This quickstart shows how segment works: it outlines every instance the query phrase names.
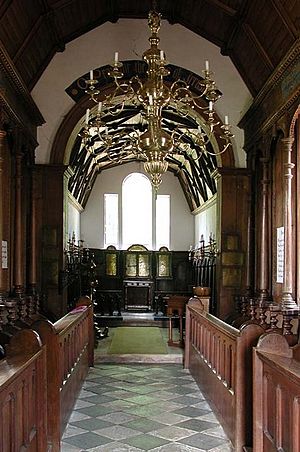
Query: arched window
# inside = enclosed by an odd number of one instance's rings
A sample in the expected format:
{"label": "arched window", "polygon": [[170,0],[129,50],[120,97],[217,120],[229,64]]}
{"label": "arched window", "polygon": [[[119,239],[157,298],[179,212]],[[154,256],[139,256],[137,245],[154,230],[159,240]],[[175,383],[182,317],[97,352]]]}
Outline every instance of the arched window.
{"label": "arched window", "polygon": [[122,248],[126,249],[134,243],[143,245],[149,249],[152,249],[152,187],[150,181],[145,175],[138,173],[132,173],[124,179],[122,187]]}

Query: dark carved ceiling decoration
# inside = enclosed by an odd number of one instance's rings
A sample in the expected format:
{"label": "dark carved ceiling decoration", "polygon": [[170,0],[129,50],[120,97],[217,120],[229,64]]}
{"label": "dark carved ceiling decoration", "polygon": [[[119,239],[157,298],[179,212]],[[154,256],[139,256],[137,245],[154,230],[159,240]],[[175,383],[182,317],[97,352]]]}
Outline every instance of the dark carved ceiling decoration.
{"label": "dark carved ceiling decoration", "polygon": [[[97,140],[97,135],[93,143],[93,153],[82,148],[81,138],[78,136],[74,144],[69,163],[73,171],[69,184],[69,190],[81,205],[85,205],[97,175],[102,171],[118,165],[133,162],[137,160],[134,153],[121,153],[122,146],[128,139],[128,127],[131,132],[133,125],[136,131],[141,133],[146,130],[138,107],[128,106],[116,116],[104,115],[103,120],[107,125],[109,130],[118,131],[119,138],[115,142],[108,155],[105,146]],[[197,160],[184,151],[179,154],[170,155],[167,159],[169,166],[169,171],[173,172],[179,179],[189,205],[192,211],[208,200],[210,194],[216,193],[216,186],[212,174],[217,166],[217,160],[210,145],[209,150],[211,154],[203,154],[187,135],[185,139],[191,149],[201,157]],[[180,116],[170,108],[163,111],[163,119],[162,123],[164,130],[170,133],[176,128],[181,126],[190,130],[197,129],[198,125],[193,118]]]}
{"label": "dark carved ceiling decoration", "polygon": [[[126,105],[124,109],[117,114],[104,114],[101,119],[116,138],[108,153],[105,146],[96,133],[89,142],[90,150],[86,149],[81,139],[84,130],[81,129],[73,145],[69,161],[73,173],[69,182],[69,190],[84,208],[95,181],[97,175],[106,169],[112,168],[117,165],[138,161],[137,157],[126,144],[130,142],[129,135],[133,132],[141,134],[146,130],[146,124],[141,111],[141,106]],[[196,119],[197,115],[196,109],[188,115],[179,115],[173,107],[163,108],[162,117],[162,125],[164,130],[171,134],[176,133],[184,134],[181,140],[188,146],[184,149],[180,149],[167,158],[169,171],[173,172],[178,178],[189,206],[192,211],[208,200],[210,196],[216,192],[216,185],[212,174],[217,167],[217,158],[210,142],[207,146],[207,152],[203,153],[191,137],[186,134],[186,130],[196,133],[199,125]],[[196,96],[202,91],[201,83],[203,79],[198,75],[177,66],[169,65],[170,74],[166,79],[166,83],[171,83],[179,78],[187,82]],[[66,91],[77,104],[86,103],[88,96],[85,92],[86,82],[90,74],[86,74],[73,82]],[[145,76],[146,64],[137,60],[123,62],[125,78],[129,79],[135,75],[141,77]],[[98,82],[97,86],[104,92],[111,83],[108,73],[109,68],[105,66],[94,70],[94,76]],[[233,150],[229,147],[226,152],[220,156],[219,165],[222,159],[222,166],[234,166]],[[92,118],[97,113],[94,108],[91,113]],[[202,99],[201,104],[207,102]]]}
{"label": "dark carved ceiling decoration", "polygon": [[[222,53],[230,56],[251,92],[255,96],[284,56],[299,36],[299,0],[160,0],[157,5],[163,17],[171,23],[179,23],[219,46]],[[145,18],[152,5],[152,1],[129,0],[3,0],[0,4],[0,44],[4,46],[26,85],[31,90],[55,53],[64,50],[65,44],[107,21],[115,22],[120,18]]]}

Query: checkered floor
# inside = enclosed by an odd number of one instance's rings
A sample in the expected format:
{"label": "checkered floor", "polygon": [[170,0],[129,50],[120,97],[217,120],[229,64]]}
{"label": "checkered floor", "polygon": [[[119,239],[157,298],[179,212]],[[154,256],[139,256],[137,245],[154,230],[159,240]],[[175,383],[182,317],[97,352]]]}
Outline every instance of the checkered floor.
{"label": "checkered floor", "polygon": [[97,364],[90,372],[82,390],[63,437],[61,452],[79,452],[87,451],[120,452],[127,451],[136,452],[141,451],[190,452],[195,451],[228,452],[233,450],[221,427],[199,389],[190,373],[177,364],[161,364],[157,365],[139,364]]}

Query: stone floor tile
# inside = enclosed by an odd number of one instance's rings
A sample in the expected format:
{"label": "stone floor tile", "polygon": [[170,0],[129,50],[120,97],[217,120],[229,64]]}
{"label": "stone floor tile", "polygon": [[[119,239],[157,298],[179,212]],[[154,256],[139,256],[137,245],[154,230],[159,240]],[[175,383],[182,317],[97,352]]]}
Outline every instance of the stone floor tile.
{"label": "stone floor tile", "polygon": [[140,419],[137,416],[120,411],[118,412],[114,412],[97,418],[99,418],[109,422],[116,424],[120,424],[127,423],[135,419]]}
{"label": "stone floor tile", "polygon": [[214,436],[225,439],[227,438],[227,436],[224,431],[222,427],[219,425],[208,429],[204,429],[206,430],[202,432],[208,435]]}
{"label": "stone floor tile", "polygon": [[115,425],[113,426],[104,428],[94,431],[99,435],[107,437],[114,440],[123,440],[140,434],[140,432],[131,428],[126,427],[122,425]]}
{"label": "stone floor tile", "polygon": [[88,432],[88,429],[79,428],[81,427],[79,426],[72,425],[68,424],[66,428],[63,435],[63,440],[66,438]]}
{"label": "stone floor tile", "polygon": [[69,419],[70,424],[72,422],[73,422],[85,419],[89,419],[91,417],[87,415],[76,411],[74,410],[71,415]]}
{"label": "stone floor tile", "polygon": [[82,448],[80,448],[73,446],[70,444],[64,443],[66,442],[61,442],[61,452],[82,452]]}
{"label": "stone floor tile", "polygon": [[136,448],[132,446],[127,445],[123,443],[117,442],[113,442],[106,445],[95,447],[97,448],[87,449],[87,452],[142,452],[142,449]]}
{"label": "stone floor tile", "polygon": [[78,399],[75,404],[74,407],[75,410],[87,407],[94,406],[94,403],[89,402],[85,400]]}
{"label": "stone floor tile", "polygon": [[[178,414],[190,417],[198,417],[208,413],[210,411],[206,410],[201,410],[200,408],[185,406],[180,409],[174,411],[176,415],[177,414]],[[88,410],[87,408],[86,410]]]}
{"label": "stone floor tile", "polygon": [[112,423],[98,418],[89,418],[89,419],[78,421],[71,424],[72,426],[87,430],[88,431],[95,431],[103,428],[112,426]]}
{"label": "stone floor tile", "polygon": [[172,425],[173,426],[168,426],[155,431],[152,431],[151,434],[171,441],[176,441],[187,437],[195,434],[195,431],[187,429],[188,428],[182,428],[177,425],[176,426]]}
{"label": "stone floor tile", "polygon": [[111,442],[111,439],[104,437],[92,432],[87,433],[74,436],[67,438],[64,439],[64,443],[70,444],[72,446],[79,447],[82,452],[82,448],[84,450],[105,444]]}
{"label": "stone floor tile", "polygon": [[143,434],[145,435],[141,435],[130,438],[124,441],[127,444],[147,451],[164,445],[168,443],[169,442],[165,440],[151,435]]}
{"label": "stone floor tile", "polygon": [[189,417],[177,414],[176,414],[173,412],[163,412],[161,414],[149,417],[149,419],[151,419],[155,421],[160,422],[166,425],[173,425],[184,421],[190,419]]}
{"label": "stone floor tile", "polygon": [[226,444],[223,439],[210,437],[209,436],[202,433],[198,433],[196,434],[188,437],[178,441],[180,442],[180,443],[194,447],[206,450],[206,451],[210,451],[211,449],[225,445],[227,446],[227,442]]}
{"label": "stone floor tile", "polygon": [[[177,425],[178,426],[199,432],[201,432],[209,430],[215,431],[217,427],[214,423],[198,419],[193,418],[185,421]],[[212,435],[215,436],[219,436],[217,435]]]}
{"label": "stone floor tile", "polygon": [[173,442],[163,446],[159,447],[151,450],[151,452],[205,452],[205,450],[203,449],[196,448],[178,443],[177,442]]}
{"label": "stone floor tile", "polygon": [[165,425],[159,422],[149,419],[141,417],[127,423],[126,426],[136,430],[140,433],[146,433],[165,427]]}

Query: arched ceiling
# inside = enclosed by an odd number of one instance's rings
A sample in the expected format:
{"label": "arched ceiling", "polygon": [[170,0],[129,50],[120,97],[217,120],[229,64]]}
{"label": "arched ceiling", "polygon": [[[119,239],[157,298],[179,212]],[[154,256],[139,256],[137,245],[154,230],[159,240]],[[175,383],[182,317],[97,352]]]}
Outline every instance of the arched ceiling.
{"label": "arched ceiling", "polygon": [[[299,0],[160,0],[156,4],[163,17],[171,23],[179,23],[220,47],[222,54],[230,56],[252,94],[256,95],[283,57],[299,37]],[[107,21],[115,22],[120,18],[145,18],[152,5],[152,1],[129,0],[3,0],[0,5],[0,45],[5,48],[27,86],[31,90],[56,52],[63,51],[67,43]]]}

